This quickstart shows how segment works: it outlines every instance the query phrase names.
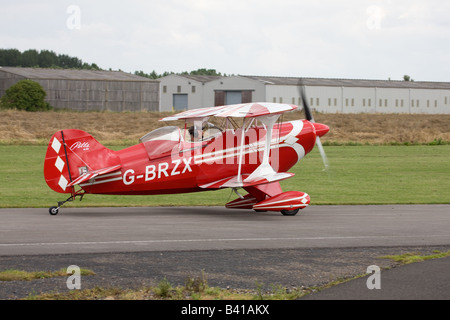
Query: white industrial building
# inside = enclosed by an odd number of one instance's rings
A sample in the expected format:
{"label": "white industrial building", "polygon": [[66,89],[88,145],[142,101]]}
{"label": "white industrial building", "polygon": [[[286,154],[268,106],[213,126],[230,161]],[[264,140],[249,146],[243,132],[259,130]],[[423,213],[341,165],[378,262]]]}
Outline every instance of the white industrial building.
{"label": "white industrial building", "polygon": [[262,101],[294,104],[301,105],[300,88],[304,87],[311,108],[319,112],[332,113],[411,113],[434,114],[450,114],[450,82],[442,82],[398,81],[388,80],[364,80],[308,78],[253,76],[233,76],[227,77],[211,76],[170,75],[160,79],[160,111],[181,110],[230,104]]}
{"label": "white industrial building", "polygon": [[160,79],[160,111],[182,110],[230,104],[243,103],[255,101],[265,101],[265,83],[258,81],[244,77],[236,76],[225,77],[217,76],[206,76],[178,75],[172,74]]}

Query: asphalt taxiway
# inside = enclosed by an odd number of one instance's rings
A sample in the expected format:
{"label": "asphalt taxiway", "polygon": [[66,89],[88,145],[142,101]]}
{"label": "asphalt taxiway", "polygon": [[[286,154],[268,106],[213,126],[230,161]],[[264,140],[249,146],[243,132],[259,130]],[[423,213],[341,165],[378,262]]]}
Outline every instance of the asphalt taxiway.
{"label": "asphalt taxiway", "polygon": [[57,216],[51,216],[45,208],[21,209],[17,208],[0,209],[0,255],[54,254],[62,253],[119,252],[182,250],[301,248],[328,247],[351,247],[424,245],[450,245],[450,205],[376,205],[372,206],[311,206],[292,218],[273,212],[259,213],[242,210],[233,210],[220,207],[174,207],[62,208]]}

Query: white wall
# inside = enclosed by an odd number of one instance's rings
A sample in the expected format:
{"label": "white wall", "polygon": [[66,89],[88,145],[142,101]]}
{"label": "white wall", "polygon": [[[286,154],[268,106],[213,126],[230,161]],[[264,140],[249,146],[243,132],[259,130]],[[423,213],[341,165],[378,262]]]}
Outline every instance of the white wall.
{"label": "white wall", "polygon": [[[409,113],[450,114],[450,90],[438,89],[383,88],[362,87],[305,86],[305,92],[311,107],[316,111],[328,113]],[[188,105],[189,109],[214,106],[215,90],[230,91],[252,90],[252,102],[272,102],[294,104],[301,106],[300,90],[298,86],[292,85],[274,85],[238,76],[227,77],[204,83],[176,75],[170,75],[161,79],[160,87],[161,93],[160,111],[172,111],[173,99],[173,94],[182,93],[188,94]],[[196,92],[191,92],[194,85]],[[165,86],[167,92],[163,92]]]}
{"label": "white wall", "polygon": [[[306,86],[305,90],[309,105],[313,110],[326,113],[403,113],[446,114],[450,114],[450,90],[426,89],[392,88],[343,87],[310,86]],[[267,85],[266,90],[266,101],[281,103],[291,103],[301,106],[300,91],[297,86],[281,85]]]}
{"label": "white wall", "polygon": [[215,98],[215,90],[228,91],[244,91],[248,90],[252,91],[252,102],[265,102],[265,85],[258,81],[248,79],[243,77],[235,76],[231,76],[216,80],[205,83],[204,88],[204,107],[214,106]]}
{"label": "white wall", "polygon": [[[176,75],[170,75],[160,79],[160,95],[161,99],[160,106],[160,111],[172,111],[173,103],[173,94],[188,94],[188,105],[189,109],[199,108],[203,106],[203,87],[202,83]],[[195,92],[193,92],[193,87],[195,87]]]}

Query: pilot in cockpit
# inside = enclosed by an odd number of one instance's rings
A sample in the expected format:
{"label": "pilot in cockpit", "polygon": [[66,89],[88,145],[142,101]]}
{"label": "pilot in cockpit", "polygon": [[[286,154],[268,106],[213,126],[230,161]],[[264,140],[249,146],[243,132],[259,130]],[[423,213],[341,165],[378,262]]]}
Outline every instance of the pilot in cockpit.
{"label": "pilot in cockpit", "polygon": [[208,140],[216,136],[222,132],[222,129],[212,123],[207,122],[202,124],[202,128],[198,125],[194,125],[189,128],[188,131],[190,135],[191,139],[192,142],[196,142],[206,140]]}
{"label": "pilot in cockpit", "polygon": [[193,125],[188,129],[191,139],[191,141],[195,142],[200,141],[202,140],[203,132],[197,125]]}

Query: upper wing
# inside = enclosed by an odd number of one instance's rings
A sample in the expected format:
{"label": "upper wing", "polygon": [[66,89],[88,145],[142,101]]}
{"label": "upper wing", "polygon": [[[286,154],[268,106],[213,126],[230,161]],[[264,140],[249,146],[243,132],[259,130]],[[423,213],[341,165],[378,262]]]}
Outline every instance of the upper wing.
{"label": "upper wing", "polygon": [[167,121],[185,119],[189,119],[202,118],[211,116],[222,117],[238,117],[243,118],[254,117],[271,114],[279,114],[288,111],[295,110],[298,106],[290,104],[285,104],[262,102],[257,103],[250,103],[230,105],[206,108],[201,108],[184,111],[178,114],[160,119],[160,121]]}

